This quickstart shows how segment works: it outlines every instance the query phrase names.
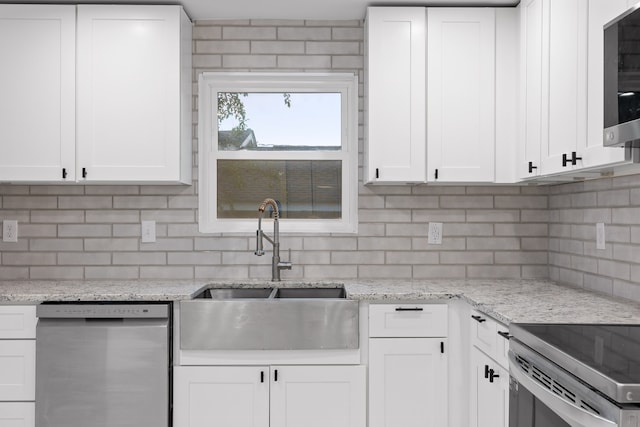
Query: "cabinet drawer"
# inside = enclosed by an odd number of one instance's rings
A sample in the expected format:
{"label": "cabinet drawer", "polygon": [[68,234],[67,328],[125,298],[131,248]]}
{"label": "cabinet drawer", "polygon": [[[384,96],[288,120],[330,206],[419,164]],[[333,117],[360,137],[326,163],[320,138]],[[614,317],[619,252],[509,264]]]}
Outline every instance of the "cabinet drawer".
{"label": "cabinet drawer", "polygon": [[32,427],[35,425],[35,402],[0,402],[0,426]]}
{"label": "cabinet drawer", "polygon": [[36,305],[29,306],[0,306],[0,339],[35,339],[36,333]]}
{"label": "cabinet drawer", "polygon": [[448,329],[448,306],[445,304],[371,304],[369,310],[369,319],[370,337],[446,337]]}
{"label": "cabinet drawer", "polygon": [[31,401],[35,400],[35,340],[0,340],[0,401]]}
{"label": "cabinet drawer", "polygon": [[504,366],[508,366],[507,358],[508,346],[508,328],[485,314],[475,310],[472,310],[470,321],[471,327],[471,341],[474,346],[496,361]]}

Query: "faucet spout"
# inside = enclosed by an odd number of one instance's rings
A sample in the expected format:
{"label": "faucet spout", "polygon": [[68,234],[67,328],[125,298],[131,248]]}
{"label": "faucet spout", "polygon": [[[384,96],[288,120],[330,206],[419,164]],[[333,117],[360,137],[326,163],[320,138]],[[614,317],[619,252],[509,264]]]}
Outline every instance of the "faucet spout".
{"label": "faucet spout", "polygon": [[[265,254],[263,246],[263,238],[273,245],[272,270],[272,281],[280,281],[281,279],[280,271],[285,269],[289,271],[292,267],[291,262],[280,261],[280,254],[279,229],[279,210],[277,201],[271,198],[266,198],[260,205],[258,209],[259,213],[258,220],[258,228],[256,232],[256,251],[253,253],[258,256],[261,256]],[[263,232],[261,222],[267,206],[271,206],[274,214],[274,227],[273,238],[271,238]]]}

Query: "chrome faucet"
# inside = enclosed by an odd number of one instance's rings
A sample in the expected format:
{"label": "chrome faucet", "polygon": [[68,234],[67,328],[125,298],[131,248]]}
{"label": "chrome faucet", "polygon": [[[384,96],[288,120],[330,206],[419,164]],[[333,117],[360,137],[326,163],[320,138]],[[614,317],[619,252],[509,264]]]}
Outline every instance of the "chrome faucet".
{"label": "chrome faucet", "polygon": [[[281,281],[280,272],[282,270],[291,270],[292,266],[291,262],[281,261],[280,258],[279,227],[279,211],[277,202],[273,199],[267,197],[260,205],[258,209],[259,212],[258,223],[256,247],[255,255],[260,256],[264,255],[265,253],[263,246],[263,238],[270,242],[273,246],[272,269],[272,281]],[[273,240],[262,231],[261,223],[262,218],[266,209],[267,205],[272,207],[274,214],[274,227]]]}

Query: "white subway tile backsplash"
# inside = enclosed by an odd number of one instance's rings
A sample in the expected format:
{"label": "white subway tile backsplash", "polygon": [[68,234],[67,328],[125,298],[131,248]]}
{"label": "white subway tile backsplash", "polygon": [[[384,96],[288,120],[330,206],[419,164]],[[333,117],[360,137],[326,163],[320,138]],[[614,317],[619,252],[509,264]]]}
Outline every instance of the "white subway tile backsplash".
{"label": "white subway tile backsplash", "polygon": [[[428,185],[402,186],[370,186],[359,183],[359,230],[357,235],[282,235],[282,258],[287,259],[290,247],[294,270],[282,272],[285,279],[320,279],[385,278],[393,279],[547,277],[587,288],[640,300],[640,258],[640,176],[629,176],[551,186],[450,186]],[[184,279],[263,279],[271,277],[269,244],[266,257],[254,257],[255,235],[201,234],[198,229],[197,138],[193,140],[194,186],[132,185],[28,186],[0,185],[0,219],[19,219],[21,234],[18,243],[0,243],[0,279],[128,279],[151,278]],[[363,150],[364,32],[363,21],[244,20],[195,21],[193,62],[194,66],[193,130],[197,136],[198,122],[197,75],[204,71],[285,71],[352,72],[359,77],[360,164]],[[140,241],[140,220],[156,220],[158,242],[144,244]],[[443,222],[443,244],[427,244],[427,222]],[[595,249],[595,222],[606,223],[607,249]]]}

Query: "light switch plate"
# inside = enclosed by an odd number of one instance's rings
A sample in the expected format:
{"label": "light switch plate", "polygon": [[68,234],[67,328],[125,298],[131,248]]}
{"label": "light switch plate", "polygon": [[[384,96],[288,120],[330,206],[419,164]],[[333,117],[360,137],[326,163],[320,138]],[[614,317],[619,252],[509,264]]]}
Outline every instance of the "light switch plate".
{"label": "light switch plate", "polygon": [[18,224],[17,220],[3,220],[3,242],[17,242],[18,236]]}
{"label": "light switch plate", "polygon": [[142,243],[151,243],[156,242],[156,221],[147,220],[146,222],[144,219],[141,223],[141,239]]}
{"label": "light switch plate", "polygon": [[433,223],[429,222],[428,241],[429,244],[434,244],[438,245],[442,244],[442,235],[443,223]]}

